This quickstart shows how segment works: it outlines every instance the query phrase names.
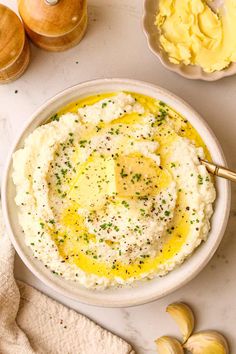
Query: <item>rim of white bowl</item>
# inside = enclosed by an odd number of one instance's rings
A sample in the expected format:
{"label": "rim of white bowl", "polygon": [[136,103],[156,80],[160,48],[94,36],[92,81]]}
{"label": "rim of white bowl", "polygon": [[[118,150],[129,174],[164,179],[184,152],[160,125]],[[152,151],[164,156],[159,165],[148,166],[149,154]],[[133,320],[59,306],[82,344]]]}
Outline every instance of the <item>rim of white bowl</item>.
{"label": "rim of white bowl", "polygon": [[[203,136],[203,138],[216,163],[227,166],[222,149],[216,137],[208,125],[198,113],[188,104],[183,100],[170,92],[156,85],[137,80],[124,79],[120,78],[107,78],[87,81],[73,86],[66,89],[49,99],[34,112],[22,129],[11,148],[4,170],[2,188],[2,196],[3,214],[6,225],[7,232],[19,256],[31,272],[47,286],[62,295],[86,304],[104,307],[122,307],[135,306],[154,301],[173,292],[187,283],[197,275],[206,265],[210,260],[216,251],[223,237],[227,224],[230,210],[231,190],[229,181],[218,179],[216,183],[221,191],[221,205],[216,201],[217,205],[214,212],[221,208],[224,214],[220,214],[221,219],[217,221],[217,232],[215,232],[214,238],[210,236],[213,231],[210,231],[207,241],[203,244],[181,265],[160,280],[160,278],[156,278],[151,281],[142,283],[141,285],[129,288],[123,288],[124,294],[119,295],[120,289],[112,289],[111,293],[104,291],[96,291],[82,287],[74,283],[73,286],[63,279],[49,275],[49,270],[45,270],[43,264],[30,255],[31,250],[27,247],[28,255],[21,244],[19,234],[14,233],[11,218],[11,213],[15,201],[9,199],[8,190],[8,183],[12,183],[11,171],[12,165],[12,154],[24,140],[27,135],[38,126],[44,123],[47,118],[68,103],[76,100],[96,93],[117,91],[121,90],[142,93],[159,99],[164,101],[178,112],[184,115],[190,122],[198,131],[201,135],[206,135],[208,138],[207,144]],[[167,277],[171,278],[172,285],[165,284],[162,289],[155,290],[155,284],[158,280],[164,282]],[[44,112],[48,110],[53,103],[57,103],[57,109],[54,109],[43,118],[39,118]],[[74,98],[66,99],[69,94],[74,94]],[[82,94],[76,91],[84,89],[86,93]],[[153,289],[148,290],[152,281],[154,284]],[[201,259],[197,260],[197,254],[202,254]],[[59,103],[63,97],[67,103]],[[137,290],[144,293],[134,295]],[[216,151],[212,154],[213,147]],[[111,86],[117,86],[117,88],[111,88]],[[185,272],[184,277],[180,275]],[[203,253],[203,248],[207,250]],[[181,113],[184,109],[185,114]],[[31,131],[27,132],[30,127]]]}
{"label": "rim of white bowl", "polygon": [[236,74],[236,63],[232,63],[226,68],[222,70],[209,73],[205,72],[200,66],[193,65],[177,64],[171,63],[168,58],[168,55],[160,47],[158,40],[159,36],[158,31],[154,25],[157,8],[159,0],[143,0],[143,9],[142,24],[142,28],[147,40],[148,46],[152,53],[159,59],[163,66],[169,70],[178,74],[188,79],[197,80],[201,80],[210,82],[219,80],[225,77],[228,77]]}

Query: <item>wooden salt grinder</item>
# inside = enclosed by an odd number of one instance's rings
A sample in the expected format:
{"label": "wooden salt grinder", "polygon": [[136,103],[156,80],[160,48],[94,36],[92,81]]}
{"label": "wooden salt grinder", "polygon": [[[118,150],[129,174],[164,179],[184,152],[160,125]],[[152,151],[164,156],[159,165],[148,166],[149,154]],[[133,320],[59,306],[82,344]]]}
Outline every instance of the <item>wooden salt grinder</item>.
{"label": "wooden salt grinder", "polygon": [[29,64],[30,54],[29,46],[28,41],[26,37],[23,25],[19,18],[14,12],[4,5],[0,4],[0,84],[6,83],[14,80],[21,76],[24,72]]}
{"label": "wooden salt grinder", "polygon": [[86,0],[18,0],[18,4],[19,12],[23,20],[26,31],[33,42],[38,46],[49,51],[63,51],[78,44],[85,33],[87,25],[87,5]]}

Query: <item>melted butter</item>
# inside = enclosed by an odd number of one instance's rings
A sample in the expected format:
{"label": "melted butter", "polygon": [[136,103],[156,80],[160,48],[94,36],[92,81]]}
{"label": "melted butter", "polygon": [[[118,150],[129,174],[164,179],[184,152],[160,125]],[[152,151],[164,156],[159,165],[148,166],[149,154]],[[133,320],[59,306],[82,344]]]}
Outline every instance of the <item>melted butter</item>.
{"label": "melted butter", "polygon": [[[134,264],[122,264],[117,261],[115,265],[111,266],[91,254],[89,244],[98,242],[94,235],[88,233],[82,216],[78,214],[78,209],[81,205],[88,206],[88,194],[93,199],[93,203],[100,207],[104,202],[103,198],[104,194],[104,187],[107,195],[111,196],[116,193],[130,197],[137,191],[132,190],[132,182],[128,181],[128,191],[124,189],[124,186],[119,178],[121,172],[112,159],[100,161],[93,157],[88,160],[79,170],[74,177],[73,181],[69,185],[69,189],[67,207],[64,211],[60,221],[64,229],[58,231],[52,230],[51,234],[57,245],[60,255],[68,262],[75,264],[87,273],[110,278],[119,277],[126,279],[132,277],[139,278],[141,274],[148,273],[152,271],[156,271],[161,265],[171,259],[175,254],[179,252],[185,243],[189,233],[189,215],[186,209],[187,206],[184,197],[184,193],[179,192],[177,203],[181,208],[176,212],[171,225],[171,231],[165,244],[160,253],[153,259],[140,257]],[[202,146],[208,159],[210,156],[208,150],[196,130],[182,117],[175,111],[152,98],[137,94],[131,94],[144,106],[146,113],[149,112],[157,116],[157,121],[160,128],[161,136],[157,136],[156,139],[160,145],[158,152],[161,158],[161,164],[164,169],[161,169],[153,164],[149,159],[143,159],[143,161],[152,181],[152,189],[156,184],[161,189],[167,187],[171,180],[169,172],[170,170],[168,163],[168,149],[165,148],[171,145],[179,135],[186,137],[195,142],[196,146]],[[104,94],[83,99],[69,105],[57,114],[60,115],[69,112],[75,112],[79,107],[83,107],[86,104],[92,104],[102,99],[112,96],[114,94]],[[139,165],[140,155],[121,156],[120,166],[131,166],[138,176],[140,172]],[[121,123],[130,125],[143,122],[138,114],[132,113],[114,121],[109,125],[112,126]],[[102,174],[104,169],[109,176],[108,183],[99,190],[96,189],[97,183],[97,168]],[[164,124],[165,115],[162,110],[167,111],[179,134],[176,134],[172,129],[170,134],[169,126]],[[89,183],[84,177],[83,172],[88,166],[91,179]],[[75,162],[79,152],[78,148],[73,159]],[[116,247],[115,243],[108,241],[111,247]],[[143,188],[141,183],[139,189]],[[94,133],[90,133],[89,137]],[[160,115],[160,108],[162,112]]]}
{"label": "melted butter", "polygon": [[[107,264],[96,259],[90,254],[86,254],[84,251],[89,244],[89,242],[96,242],[93,235],[88,235],[84,228],[82,219],[78,215],[77,213],[70,214],[65,214],[63,222],[68,226],[68,230],[70,234],[63,243],[59,242],[58,239],[63,239],[63,236],[58,237],[58,235],[54,236],[54,239],[58,247],[61,256],[65,259],[69,258],[69,262],[73,263],[86,272],[90,274],[94,274],[100,276],[104,276],[110,279],[116,277],[120,277],[125,280],[134,277],[138,278],[140,274],[147,273],[157,270],[159,266],[167,261],[180,251],[187,238],[189,230],[188,213],[184,211],[176,214],[173,221],[173,227],[175,228],[168,241],[164,246],[161,253],[159,253],[157,257],[153,259],[145,258],[139,258],[135,264],[128,265],[117,262],[115,267],[108,266]],[[184,210],[184,200],[181,200],[183,196],[180,196],[178,202],[182,204],[183,206],[182,210]],[[75,234],[73,232],[81,230]]]}
{"label": "melted butter", "polygon": [[[142,196],[147,195],[154,195],[158,194],[161,190],[166,188],[170,184],[171,180],[171,176],[165,171],[157,166],[153,160],[144,157],[140,155],[135,155],[133,156],[121,156],[117,159],[115,175],[116,177],[116,191],[119,196],[130,197],[137,195]],[[143,177],[143,171],[145,171],[145,177]],[[126,176],[124,179],[121,175]]]}
{"label": "melted butter", "polygon": [[59,111],[58,110],[58,115],[60,116],[69,112],[73,113],[77,112],[78,108],[81,108],[86,105],[92,105],[103,99],[114,96],[116,94],[114,93],[106,93],[104,94],[100,94],[83,98],[71,103],[70,103],[64,107]]}
{"label": "melted butter", "polygon": [[99,157],[91,157],[80,167],[77,175],[72,183],[68,196],[70,198],[74,201],[76,201],[79,206],[82,206],[88,209],[92,208],[94,210],[98,209],[103,206],[105,202],[107,197],[112,196],[116,193],[115,166],[115,162],[113,158],[107,156],[103,158]]}
{"label": "melted butter", "polygon": [[188,215],[187,213],[181,213],[175,216],[173,224],[175,229],[169,240],[164,246],[162,251],[157,257],[153,259],[145,258],[139,258],[135,264],[129,265],[122,264],[117,261],[115,268],[108,267],[105,263],[99,262],[99,260],[96,261],[92,258],[82,253],[77,257],[75,258],[74,263],[79,267],[85,271],[91,274],[95,274],[99,276],[104,276],[110,279],[117,277],[123,278],[124,280],[128,279],[132,277],[139,278],[140,274],[154,272],[158,269],[158,267],[179,252],[185,242],[189,232]]}

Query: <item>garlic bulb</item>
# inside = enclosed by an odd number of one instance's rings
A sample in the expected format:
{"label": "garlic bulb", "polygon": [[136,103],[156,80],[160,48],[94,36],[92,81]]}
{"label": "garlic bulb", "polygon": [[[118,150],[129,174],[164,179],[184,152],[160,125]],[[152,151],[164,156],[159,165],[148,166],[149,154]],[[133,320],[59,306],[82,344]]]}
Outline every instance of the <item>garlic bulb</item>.
{"label": "garlic bulb", "polygon": [[180,302],[181,303],[174,303],[169,305],[166,310],[172,317],[176,322],[183,336],[183,342],[187,342],[186,341],[192,333],[194,328],[194,316],[192,311],[189,306],[185,304]]}
{"label": "garlic bulb", "polygon": [[215,331],[203,331],[196,334],[192,335],[184,345],[184,349],[185,348],[193,354],[227,354],[229,353],[229,349],[228,344],[225,338],[219,333]]}
{"label": "garlic bulb", "polygon": [[177,339],[170,337],[164,336],[159,338],[155,341],[157,346],[158,354],[184,354],[184,351],[181,345],[178,341]]}

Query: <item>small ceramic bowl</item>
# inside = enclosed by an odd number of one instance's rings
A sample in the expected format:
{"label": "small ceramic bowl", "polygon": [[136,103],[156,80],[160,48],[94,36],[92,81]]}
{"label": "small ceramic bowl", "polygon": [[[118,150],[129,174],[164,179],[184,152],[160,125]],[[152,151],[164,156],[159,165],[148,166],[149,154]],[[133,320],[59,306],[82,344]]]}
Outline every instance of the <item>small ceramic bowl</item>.
{"label": "small ceramic bowl", "polygon": [[215,252],[223,236],[228,219],[230,204],[230,185],[228,181],[220,178],[216,179],[217,197],[214,208],[214,213],[211,222],[212,226],[207,241],[201,244],[199,248],[180,266],[162,278],[155,278],[149,281],[137,282],[134,287],[114,288],[98,291],[91,290],[52,274],[41,262],[34,258],[30,248],[26,246],[23,233],[18,221],[18,209],[14,200],[16,192],[12,179],[12,153],[23,146],[25,138],[36,128],[44,123],[51,116],[67,104],[87,96],[105,92],[130,91],[146,95],[165,102],[182,115],[187,118],[200,134],[207,146],[215,163],[222,165],[227,164],[220,146],[213,133],[202,118],[186,103],[171,93],[157,86],[151,84],[138,81],[123,79],[102,79],[79,84],[67,89],[49,100],[34,113],[13,146],[6,167],[3,179],[2,192],[3,211],[8,233],[15,248],[21,258],[28,268],[45,284],[63,295],[88,304],[107,307],[121,307],[132,306],[152,301],[168,294],[187,283],[200,272],[209,261]]}
{"label": "small ceramic bowl", "polygon": [[198,79],[208,81],[215,81],[228,76],[234,75],[236,72],[236,63],[232,63],[225,69],[220,71],[216,71],[212,73],[207,73],[199,66],[179,64],[174,64],[170,62],[167,53],[161,48],[159,38],[159,32],[155,24],[156,16],[158,10],[158,6],[159,0],[144,0],[143,26],[144,33],[146,34],[148,45],[150,49],[159,59],[164,66],[168,69],[186,78],[191,79]]}

